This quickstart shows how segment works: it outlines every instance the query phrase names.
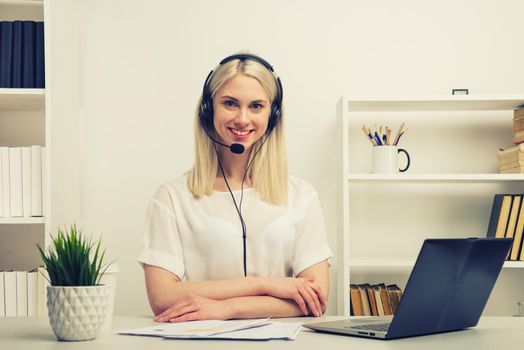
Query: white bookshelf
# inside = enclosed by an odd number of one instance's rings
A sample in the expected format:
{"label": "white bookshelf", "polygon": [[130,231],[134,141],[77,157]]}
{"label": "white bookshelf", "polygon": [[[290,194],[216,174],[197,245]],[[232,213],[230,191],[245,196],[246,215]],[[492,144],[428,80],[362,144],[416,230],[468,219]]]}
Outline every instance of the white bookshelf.
{"label": "white bookshelf", "polygon": [[[51,138],[51,121],[49,110],[48,95],[49,91],[45,89],[17,88],[0,88],[0,146],[7,147],[27,147],[31,145],[40,145],[46,147],[46,159],[45,174],[43,178],[42,189],[46,193],[44,197],[46,213],[50,211],[50,185],[51,162],[47,161],[51,158],[50,150],[47,146]],[[44,246],[48,243],[46,235],[50,228],[50,223],[48,217],[0,217],[0,269],[29,270],[42,264],[36,246],[37,242]],[[45,22],[47,1],[39,0],[0,0],[0,21],[29,20]],[[48,84],[49,72],[47,68],[49,56],[49,44],[48,29],[46,24],[45,35],[46,87]]]}
{"label": "white bookshelf", "polygon": [[[496,159],[497,147],[511,147],[511,121],[513,109],[524,104],[524,95],[462,96],[377,97],[340,97],[337,107],[338,170],[337,190],[339,206],[338,218],[337,311],[338,315],[350,315],[349,284],[368,281],[353,281],[352,276],[374,276],[378,271],[382,276],[395,275],[400,271],[406,276],[410,272],[424,238],[455,237],[484,237],[493,197],[496,193],[523,191],[524,174],[498,174]],[[370,126],[387,124],[395,130],[405,120],[409,129],[399,146],[410,151],[412,167],[406,172],[395,174],[371,174],[371,146],[360,130],[362,124]],[[508,262],[504,264],[504,271],[520,271],[524,266],[524,262]]]}

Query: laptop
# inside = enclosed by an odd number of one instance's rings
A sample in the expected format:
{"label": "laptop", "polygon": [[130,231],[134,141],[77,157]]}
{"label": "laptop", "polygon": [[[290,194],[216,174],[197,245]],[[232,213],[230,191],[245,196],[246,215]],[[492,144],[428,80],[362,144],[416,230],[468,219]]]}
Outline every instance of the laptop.
{"label": "laptop", "polygon": [[511,238],[468,238],[466,239],[429,239],[425,240],[409,278],[403,295],[394,316],[353,319],[306,324],[302,326],[321,332],[384,339],[392,339],[454,331],[476,326],[478,322],[513,242]]}

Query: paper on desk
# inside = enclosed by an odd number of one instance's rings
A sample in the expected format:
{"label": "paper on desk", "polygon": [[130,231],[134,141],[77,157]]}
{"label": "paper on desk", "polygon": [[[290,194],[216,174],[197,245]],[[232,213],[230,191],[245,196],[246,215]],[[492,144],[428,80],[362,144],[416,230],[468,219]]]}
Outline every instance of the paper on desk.
{"label": "paper on desk", "polygon": [[256,327],[243,329],[230,332],[217,334],[206,336],[163,336],[167,339],[220,339],[243,340],[260,340],[281,339],[294,340],[298,334],[301,328],[301,322],[295,322],[285,323],[281,322],[272,322]]}
{"label": "paper on desk", "polygon": [[119,334],[126,335],[151,336],[162,337],[179,337],[194,338],[207,337],[220,334],[261,326],[270,323],[269,318],[265,319],[224,321],[220,320],[210,320],[194,321],[175,323],[168,323],[147,327],[118,332]]}

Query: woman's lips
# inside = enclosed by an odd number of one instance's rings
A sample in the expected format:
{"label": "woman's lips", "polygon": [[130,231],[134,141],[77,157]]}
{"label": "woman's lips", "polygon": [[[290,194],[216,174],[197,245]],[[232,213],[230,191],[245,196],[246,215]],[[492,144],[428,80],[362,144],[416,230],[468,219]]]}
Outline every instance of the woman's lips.
{"label": "woman's lips", "polygon": [[229,131],[233,138],[241,140],[244,140],[248,138],[253,131],[254,130],[245,130],[232,128],[228,128]]}

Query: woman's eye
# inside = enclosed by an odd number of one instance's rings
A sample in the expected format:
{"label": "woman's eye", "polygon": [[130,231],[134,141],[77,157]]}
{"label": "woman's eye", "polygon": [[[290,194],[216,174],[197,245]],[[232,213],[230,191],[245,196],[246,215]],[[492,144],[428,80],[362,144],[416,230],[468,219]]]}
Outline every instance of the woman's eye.
{"label": "woman's eye", "polygon": [[231,100],[226,100],[225,102],[224,100],[224,105],[227,107],[234,107],[236,106],[236,102]]}
{"label": "woman's eye", "polygon": [[256,104],[252,104],[251,107],[251,108],[255,110],[259,110],[263,108],[263,105],[262,105],[258,103],[254,103]]}

